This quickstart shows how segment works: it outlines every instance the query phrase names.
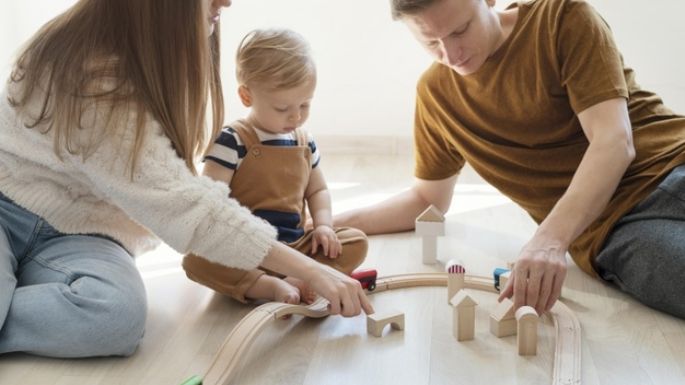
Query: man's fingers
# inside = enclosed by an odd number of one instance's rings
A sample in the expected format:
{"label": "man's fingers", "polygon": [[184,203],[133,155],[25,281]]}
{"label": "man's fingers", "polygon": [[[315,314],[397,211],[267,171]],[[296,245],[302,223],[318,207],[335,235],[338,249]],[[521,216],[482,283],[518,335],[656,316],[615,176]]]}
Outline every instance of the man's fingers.
{"label": "man's fingers", "polygon": [[506,298],[510,298],[513,296],[513,292],[515,276],[516,275],[512,274],[507,282],[507,283],[503,289],[502,289],[498,298],[498,302],[500,302],[504,299]]}
{"label": "man's fingers", "polygon": [[545,311],[549,311],[553,306],[560,296],[563,284],[565,280],[566,272],[565,266],[561,271],[555,275],[554,281],[552,285],[552,291],[548,300],[545,307]]}
{"label": "man's fingers", "polygon": [[526,300],[524,304],[528,306],[535,307],[539,299],[541,282],[543,275],[539,270],[534,270],[529,273],[529,278],[527,283],[526,294]]}
{"label": "man's fingers", "polygon": [[517,266],[516,271],[516,278],[514,284],[514,291],[513,293],[515,310],[522,306],[526,304],[526,292],[528,276],[528,270]]}
{"label": "man's fingers", "polygon": [[554,279],[555,273],[552,271],[548,271],[542,278],[539,294],[538,302],[534,305],[536,312],[540,315],[546,311],[546,307],[553,290]]}

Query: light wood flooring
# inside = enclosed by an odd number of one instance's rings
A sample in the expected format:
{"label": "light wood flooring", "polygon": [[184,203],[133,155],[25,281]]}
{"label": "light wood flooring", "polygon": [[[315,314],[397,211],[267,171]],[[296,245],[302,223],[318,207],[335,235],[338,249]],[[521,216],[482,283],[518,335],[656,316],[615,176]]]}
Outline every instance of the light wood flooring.
{"label": "light wood flooring", "polygon": [[[276,322],[260,336],[246,358],[234,384],[380,384],[384,385],[417,384],[549,384],[552,376],[554,337],[552,324],[546,317],[541,321],[538,354],[533,357],[519,357],[516,353],[516,336],[497,339],[488,332],[488,315],[497,300],[493,293],[475,292],[477,302],[475,340],[458,344],[451,334],[451,309],[446,305],[446,288],[410,288],[371,295],[376,310],[399,309],[406,313],[405,331],[386,331],[381,339],[367,335],[365,317],[313,320],[296,317]],[[194,374],[202,374],[232,327],[253,308],[220,296],[186,279],[179,265],[180,255],[163,247],[137,260],[148,289],[149,311],[146,335],[137,353],[133,357],[78,360],[45,359],[21,354],[0,356],[0,384],[45,385],[177,385]],[[592,279],[571,264],[563,293],[564,301],[579,317],[582,329],[582,384],[653,385],[685,384],[685,321],[651,310],[607,285]],[[470,274],[487,275],[514,257],[536,227],[527,215],[469,171],[465,169],[456,188],[453,206],[447,216],[445,237],[439,238],[438,252],[441,263],[453,258],[461,258]],[[357,156],[327,155],[322,164],[334,198],[334,211],[371,203],[406,188],[411,184],[412,166],[411,156]],[[412,233],[371,237],[369,254],[364,266],[376,268],[381,276],[413,272],[442,271],[442,265],[426,266],[421,264],[421,240]]]}

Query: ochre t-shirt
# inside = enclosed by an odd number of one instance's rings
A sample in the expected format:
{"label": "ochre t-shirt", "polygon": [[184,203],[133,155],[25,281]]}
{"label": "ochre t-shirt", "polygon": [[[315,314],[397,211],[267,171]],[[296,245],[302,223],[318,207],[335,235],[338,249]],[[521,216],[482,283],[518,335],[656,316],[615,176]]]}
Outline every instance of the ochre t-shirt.
{"label": "ochre t-shirt", "polygon": [[429,180],[444,179],[457,173],[467,161],[478,174],[529,213],[537,223],[543,221],[567,188],[589,144],[577,117],[578,113],[600,102],[617,97],[627,98],[637,157],[630,165],[608,205],[599,216],[572,244],[569,251],[576,263],[586,272],[595,274],[592,262],[616,221],[650,193],[673,167],[685,163],[685,117],[677,115],[663,105],[659,96],[638,87],[633,71],[625,66],[607,24],[588,3],[578,0],[534,0],[510,5],[519,8],[518,20],[510,36],[476,73],[464,77],[436,62],[424,74],[418,83],[415,128],[416,177]]}

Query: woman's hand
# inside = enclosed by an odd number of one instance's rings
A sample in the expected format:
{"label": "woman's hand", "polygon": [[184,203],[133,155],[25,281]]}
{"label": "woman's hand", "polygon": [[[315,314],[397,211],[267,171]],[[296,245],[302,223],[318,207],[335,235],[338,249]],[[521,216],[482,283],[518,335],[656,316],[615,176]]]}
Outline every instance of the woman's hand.
{"label": "woman's hand", "polygon": [[328,266],[316,262],[309,274],[305,282],[320,295],[325,298],[330,302],[330,314],[340,314],[346,317],[356,316],[360,314],[362,310],[367,314],[373,314],[374,310],[359,282],[352,278]]}
{"label": "woman's hand", "polygon": [[348,317],[359,315],[363,311],[367,314],[372,314],[374,311],[366,295],[358,281],[295,250],[282,243],[275,241],[268,253],[262,261],[261,266],[267,269],[289,276],[300,279],[316,292],[330,302],[330,313],[342,315]]}

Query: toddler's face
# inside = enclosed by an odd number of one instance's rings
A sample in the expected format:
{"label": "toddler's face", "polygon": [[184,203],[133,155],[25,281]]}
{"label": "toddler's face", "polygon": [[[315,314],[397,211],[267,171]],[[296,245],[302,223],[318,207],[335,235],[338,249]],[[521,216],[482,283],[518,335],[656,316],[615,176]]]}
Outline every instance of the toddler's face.
{"label": "toddler's face", "polygon": [[316,84],[316,80],[312,80],[300,85],[289,89],[279,90],[275,91],[266,87],[251,87],[246,90],[251,100],[251,111],[249,119],[261,129],[273,133],[288,133],[303,125],[309,116],[309,111]]}

